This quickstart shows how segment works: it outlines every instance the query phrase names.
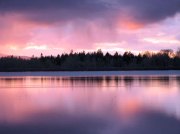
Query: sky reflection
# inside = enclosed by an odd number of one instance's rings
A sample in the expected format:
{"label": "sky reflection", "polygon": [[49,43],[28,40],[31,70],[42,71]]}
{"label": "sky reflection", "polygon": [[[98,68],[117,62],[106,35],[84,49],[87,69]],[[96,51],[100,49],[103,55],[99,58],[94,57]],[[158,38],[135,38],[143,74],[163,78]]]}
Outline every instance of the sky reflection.
{"label": "sky reflection", "polygon": [[[144,76],[140,77],[127,77],[123,76],[101,77],[27,77],[0,77],[0,110],[1,108],[0,117],[0,132],[5,133],[13,133],[13,130],[16,130],[15,133],[26,133],[33,134],[38,132],[45,133],[66,133],[70,134],[73,133],[84,134],[93,133],[98,134],[105,133],[109,134],[113,132],[115,134],[120,132],[128,134],[132,133],[131,130],[140,133],[148,132],[155,133],[159,132],[158,125],[162,125],[163,129],[167,124],[169,128],[169,132],[180,132],[179,126],[176,128],[180,122],[180,79],[177,77],[159,77],[155,76],[151,77]],[[159,123],[156,127],[153,123]],[[138,128],[143,124],[144,128]],[[151,125],[151,131],[147,131]],[[169,123],[174,124],[169,127]],[[168,133],[168,131],[162,130],[166,133]],[[126,128],[132,128],[130,130]]]}

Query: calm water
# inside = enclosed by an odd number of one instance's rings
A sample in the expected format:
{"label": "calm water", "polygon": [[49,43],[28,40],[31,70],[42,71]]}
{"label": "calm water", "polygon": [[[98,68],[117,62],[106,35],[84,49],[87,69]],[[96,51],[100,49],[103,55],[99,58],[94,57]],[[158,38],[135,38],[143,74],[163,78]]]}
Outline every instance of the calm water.
{"label": "calm water", "polygon": [[61,74],[48,72],[49,73],[0,73],[0,134],[180,134],[180,71],[170,72],[149,72],[110,72],[109,74],[106,72],[85,72],[59,73]]}

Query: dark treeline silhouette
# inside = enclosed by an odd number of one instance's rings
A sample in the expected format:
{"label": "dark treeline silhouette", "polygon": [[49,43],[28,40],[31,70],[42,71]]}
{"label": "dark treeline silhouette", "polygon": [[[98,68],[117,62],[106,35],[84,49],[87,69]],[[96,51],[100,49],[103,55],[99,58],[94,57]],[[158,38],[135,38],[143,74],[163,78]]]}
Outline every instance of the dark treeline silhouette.
{"label": "dark treeline silhouette", "polygon": [[103,53],[100,49],[96,52],[88,53],[83,52],[75,53],[72,52],[68,54],[67,53],[55,56],[43,56],[43,53],[39,58],[33,56],[32,58],[26,59],[19,57],[10,56],[6,57],[1,57],[0,60],[0,71],[62,71],[93,70],[156,70],[164,69],[162,70],[171,69],[175,69],[179,70],[180,68],[180,48],[177,52],[173,52],[171,49],[163,50],[162,50],[157,53],[153,53],[148,51],[134,55],[132,52],[128,51],[126,52],[122,55],[117,52],[113,55],[109,53],[103,54]]}

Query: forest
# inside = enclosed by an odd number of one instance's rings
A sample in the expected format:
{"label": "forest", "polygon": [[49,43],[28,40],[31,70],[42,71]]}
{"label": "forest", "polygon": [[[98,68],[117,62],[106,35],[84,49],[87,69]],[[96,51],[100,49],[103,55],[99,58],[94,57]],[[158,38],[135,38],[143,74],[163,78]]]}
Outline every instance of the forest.
{"label": "forest", "polygon": [[95,71],[128,70],[180,70],[180,49],[178,49],[175,53],[174,51],[170,49],[162,50],[158,52],[154,53],[149,51],[143,52],[136,55],[129,51],[124,52],[124,54],[120,54],[117,52],[113,54],[108,53],[103,53],[101,49],[100,49],[95,52],[90,52],[86,53],[85,51],[81,52],[75,52],[71,51],[70,53],[64,53],[60,55],[54,56],[45,56],[42,54],[38,57],[25,58],[13,56],[0,57],[0,70],[1,72],[6,71],[4,72],[13,71]]}

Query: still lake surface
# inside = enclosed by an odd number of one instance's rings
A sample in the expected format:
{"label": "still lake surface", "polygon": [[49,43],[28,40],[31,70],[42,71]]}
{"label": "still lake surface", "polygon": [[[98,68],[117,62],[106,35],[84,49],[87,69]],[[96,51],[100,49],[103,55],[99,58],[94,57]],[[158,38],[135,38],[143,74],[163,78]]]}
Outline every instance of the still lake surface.
{"label": "still lake surface", "polygon": [[0,134],[180,134],[180,71],[118,71],[120,72],[113,71],[111,72],[36,72],[4,73],[0,73]]}

